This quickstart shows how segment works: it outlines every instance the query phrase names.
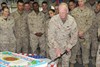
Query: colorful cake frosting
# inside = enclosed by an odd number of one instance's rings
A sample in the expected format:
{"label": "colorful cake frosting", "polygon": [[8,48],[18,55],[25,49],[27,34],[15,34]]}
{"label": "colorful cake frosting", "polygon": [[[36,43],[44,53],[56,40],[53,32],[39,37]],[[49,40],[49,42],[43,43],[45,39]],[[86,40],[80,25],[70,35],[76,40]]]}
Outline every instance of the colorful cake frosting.
{"label": "colorful cake frosting", "polygon": [[22,55],[19,54],[6,51],[4,52],[0,52],[0,67],[47,67],[47,62],[42,60],[39,60],[32,58]]}

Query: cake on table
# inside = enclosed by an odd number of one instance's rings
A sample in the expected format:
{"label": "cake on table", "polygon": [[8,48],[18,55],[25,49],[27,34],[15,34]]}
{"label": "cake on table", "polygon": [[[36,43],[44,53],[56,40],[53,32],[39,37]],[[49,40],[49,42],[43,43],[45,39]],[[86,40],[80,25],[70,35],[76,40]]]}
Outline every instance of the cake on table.
{"label": "cake on table", "polygon": [[47,63],[48,64],[46,61],[38,59],[36,59],[23,55],[11,52],[7,51],[3,52],[0,52],[0,67],[47,67]]}

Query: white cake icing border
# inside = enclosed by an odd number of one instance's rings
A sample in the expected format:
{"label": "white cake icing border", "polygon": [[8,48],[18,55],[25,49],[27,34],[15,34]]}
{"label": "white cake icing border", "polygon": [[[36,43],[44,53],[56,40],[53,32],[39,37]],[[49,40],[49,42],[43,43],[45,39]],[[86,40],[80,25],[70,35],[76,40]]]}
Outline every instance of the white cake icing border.
{"label": "white cake icing border", "polygon": [[[19,54],[7,51],[6,52],[10,53],[15,57],[23,59],[29,61],[35,60],[38,61],[43,61],[41,60],[37,60],[33,58],[32,58]],[[28,66],[28,64],[24,65],[19,64],[21,65],[20,66],[31,67],[43,67],[41,66],[46,67],[47,65],[47,64],[44,60],[43,62],[37,65],[32,65]],[[12,65],[14,64],[10,65],[12,63],[9,62],[7,63],[10,63],[8,66],[8,64],[0,63],[0,67],[2,66],[5,67],[14,66],[16,65]],[[1,59],[1,60],[6,62],[8,61],[6,61]],[[13,62],[18,62],[19,60],[15,61]],[[17,67],[20,65],[17,65],[15,66]],[[0,53],[4,53],[2,52],[0,52]]]}

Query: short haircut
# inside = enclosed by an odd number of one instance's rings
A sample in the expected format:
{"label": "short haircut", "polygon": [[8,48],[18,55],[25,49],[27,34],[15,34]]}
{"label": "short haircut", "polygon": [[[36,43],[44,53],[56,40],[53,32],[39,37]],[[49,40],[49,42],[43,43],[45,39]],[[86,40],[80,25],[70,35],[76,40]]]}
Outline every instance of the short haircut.
{"label": "short haircut", "polygon": [[68,5],[65,3],[63,2],[59,4],[59,8],[61,6],[63,6],[67,8],[68,8]]}
{"label": "short haircut", "polygon": [[62,7],[62,8],[66,8],[67,14],[69,11],[67,3],[62,2],[62,3],[59,4],[59,8]]}
{"label": "short haircut", "polygon": [[17,4],[20,3],[24,3],[24,1],[22,0],[18,0],[17,3]]}
{"label": "short haircut", "polygon": [[2,7],[2,11],[4,11],[4,9],[10,9],[6,6],[4,7]]}
{"label": "short haircut", "polygon": [[68,1],[70,2],[77,3],[75,2],[77,1],[73,0]]}
{"label": "short haircut", "polygon": [[100,1],[98,1],[97,4],[100,4]]}
{"label": "short haircut", "polygon": [[27,4],[31,4],[29,2],[25,2],[24,5]]}
{"label": "short haircut", "polygon": [[35,0],[31,0],[29,1],[33,1]]}
{"label": "short haircut", "polygon": [[54,13],[55,13],[55,10],[53,9],[48,10],[51,11]]}
{"label": "short haircut", "polygon": [[33,5],[36,4],[39,6],[38,2],[34,2]]}
{"label": "short haircut", "polygon": [[43,1],[42,4],[47,4],[48,5],[47,1]]}
{"label": "short haircut", "polygon": [[1,5],[5,4],[6,5],[8,4],[6,2],[2,2]]}

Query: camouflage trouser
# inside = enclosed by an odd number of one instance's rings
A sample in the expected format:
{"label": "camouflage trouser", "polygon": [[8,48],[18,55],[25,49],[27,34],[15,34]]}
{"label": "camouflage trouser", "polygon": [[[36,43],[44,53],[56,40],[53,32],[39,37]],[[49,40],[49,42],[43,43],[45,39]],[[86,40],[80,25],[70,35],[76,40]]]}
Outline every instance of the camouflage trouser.
{"label": "camouflage trouser", "polygon": [[[71,63],[75,63],[76,62],[75,60],[76,60],[76,55],[81,55],[82,54],[82,61],[83,61],[83,64],[88,64],[89,63],[89,56],[90,56],[90,43],[91,43],[90,36],[89,34],[85,34],[85,35],[83,39],[81,39],[79,38],[79,41],[76,43],[79,44],[73,47],[72,49],[72,55],[71,55],[71,58],[70,61]],[[82,53],[81,53],[80,47],[82,49]],[[76,52],[74,53],[74,52]],[[75,54],[76,53],[76,54]]]}
{"label": "camouflage trouser", "polygon": [[96,57],[98,48],[98,40],[97,35],[98,37],[97,32],[97,30],[96,30],[92,32],[91,32],[90,36],[91,40],[91,46],[90,47],[91,51],[91,55],[92,57]]}
{"label": "camouflage trouser", "polygon": [[15,44],[10,44],[6,42],[2,43],[0,43],[0,49],[1,53],[3,51],[8,51],[15,52],[16,46]]}
{"label": "camouflage trouser", "polygon": [[8,50],[12,52],[15,52],[16,50],[16,41],[15,37],[11,37],[10,40],[10,44],[8,46]]}
{"label": "camouflage trouser", "polygon": [[79,43],[82,50],[82,56],[83,64],[88,64],[89,62],[90,50],[90,36],[88,34],[84,36],[84,39],[79,39]]}
{"label": "camouflage trouser", "polygon": [[50,58],[49,52],[49,48],[50,49],[48,45],[49,43],[47,36],[46,37],[46,57],[49,58]]}
{"label": "camouflage trouser", "polygon": [[0,43],[0,49],[1,53],[3,51],[8,51],[8,48],[9,42],[5,42],[7,41]]}
{"label": "camouflage trouser", "polygon": [[14,39],[13,38],[12,41],[10,37],[9,41],[2,41],[0,44],[0,51],[8,51],[15,52],[16,46],[16,40]]}
{"label": "camouflage trouser", "polygon": [[30,45],[32,49],[32,52],[35,53],[36,53],[38,45],[39,45],[40,49],[40,55],[45,56],[46,52],[45,54],[46,50],[46,47],[45,49],[46,44],[45,35],[40,36],[42,37],[37,37],[36,35],[30,34]]}
{"label": "camouflage trouser", "polygon": [[50,48],[49,47],[47,44],[48,42],[46,40],[46,57],[49,58],[50,58],[49,51]]}
{"label": "camouflage trouser", "polygon": [[76,56],[78,53],[78,52],[80,49],[79,40],[76,45],[71,49],[71,53],[70,62],[74,64],[76,63]]}
{"label": "camouflage trouser", "polygon": [[91,38],[91,48],[90,46],[91,50],[91,55],[92,57],[96,57],[98,48],[98,43],[97,38]]}
{"label": "camouflage trouser", "polygon": [[22,53],[28,53],[28,49],[29,41],[28,37],[18,37],[20,38],[16,38],[17,42],[16,49],[17,53],[20,53],[22,48]]}
{"label": "camouflage trouser", "polygon": [[90,33],[91,45],[90,47],[91,51],[91,57],[96,57],[97,53],[98,45],[98,37],[97,39],[98,35],[98,23],[94,21],[91,28],[90,29]]}
{"label": "camouflage trouser", "polygon": [[[71,55],[71,51],[70,53],[63,55],[62,58],[54,62],[58,64],[58,67],[69,67],[69,60]],[[49,53],[51,60],[55,59],[56,57],[55,49],[51,49],[50,48]],[[59,64],[60,61],[61,64]]]}

